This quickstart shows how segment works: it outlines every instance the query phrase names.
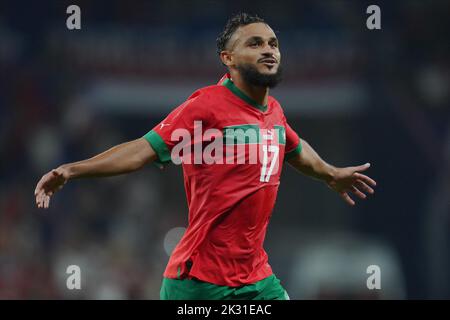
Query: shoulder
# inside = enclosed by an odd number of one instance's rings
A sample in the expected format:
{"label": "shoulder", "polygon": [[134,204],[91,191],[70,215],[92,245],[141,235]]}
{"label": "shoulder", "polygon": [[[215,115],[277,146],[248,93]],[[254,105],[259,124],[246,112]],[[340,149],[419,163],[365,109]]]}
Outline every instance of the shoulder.
{"label": "shoulder", "polygon": [[192,117],[207,118],[211,116],[213,108],[212,108],[223,95],[223,86],[219,85],[214,85],[210,86],[204,87],[195,91],[187,98],[185,102],[175,109],[177,114],[188,114]]}
{"label": "shoulder", "polygon": [[270,95],[268,97],[268,103],[279,108],[281,108],[281,105],[278,100],[274,97]]}
{"label": "shoulder", "polygon": [[201,88],[192,93],[185,102],[183,107],[187,108],[191,111],[195,111],[210,114],[213,109],[213,106],[216,106],[218,101],[222,100],[224,95],[226,94],[226,88],[221,85],[213,85]]}
{"label": "shoulder", "polygon": [[284,111],[281,105],[277,99],[272,96],[269,96],[268,99],[268,103],[273,109],[275,111],[281,113],[284,117]]}
{"label": "shoulder", "polygon": [[211,85],[199,89],[197,90],[189,96],[188,100],[195,99],[193,100],[198,100],[204,102],[211,102],[218,98],[217,97],[221,96],[226,93],[226,89],[224,86],[220,85]]}

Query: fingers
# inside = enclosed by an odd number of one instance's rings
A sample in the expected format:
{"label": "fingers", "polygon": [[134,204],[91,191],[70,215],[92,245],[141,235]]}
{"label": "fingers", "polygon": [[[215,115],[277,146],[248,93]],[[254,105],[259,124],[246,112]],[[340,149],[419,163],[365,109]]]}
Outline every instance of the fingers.
{"label": "fingers", "polygon": [[37,195],[40,191],[42,189],[42,185],[43,181],[42,183],[43,178],[41,178],[37,184],[37,186],[36,186],[34,194],[37,196]]}
{"label": "fingers", "polygon": [[366,164],[354,167],[353,166],[354,171],[363,171],[367,170],[370,166],[370,163],[366,163]]}
{"label": "fingers", "polygon": [[44,198],[44,207],[46,210],[49,206],[50,200],[50,196],[46,195]]}
{"label": "fingers", "polygon": [[45,185],[48,184],[49,180],[50,180],[49,175],[49,173],[48,173],[43,176],[42,177],[39,181],[36,187],[35,191],[35,195],[37,195],[42,190],[43,190]]}
{"label": "fingers", "polygon": [[[363,200],[367,198],[367,195],[361,191],[358,187],[360,188],[366,192],[370,194],[374,194],[374,190],[368,186],[362,181],[358,180],[357,183],[358,186],[352,185],[348,191],[350,191],[358,197]],[[355,205],[355,200],[351,199],[347,191],[346,193],[345,191],[340,193],[340,195],[344,200],[346,202],[350,205],[353,206]]]}
{"label": "fingers", "polygon": [[41,208],[43,203],[43,197],[44,193],[43,192],[39,192],[36,196],[36,204],[38,208]]}
{"label": "fingers", "polygon": [[43,193],[39,193],[36,197],[36,203],[38,208],[41,208],[43,203]]}
{"label": "fingers", "polygon": [[39,197],[40,196],[36,195],[35,200],[36,205],[39,209]]}
{"label": "fingers", "polygon": [[36,197],[36,201],[38,208],[43,208],[45,194],[43,191],[39,193]]}
{"label": "fingers", "polygon": [[38,196],[37,203],[38,208],[48,208],[50,199],[50,196],[43,194],[41,194]]}
{"label": "fingers", "polygon": [[355,203],[350,197],[347,193],[348,192],[343,192],[339,193],[341,197],[342,197],[345,202],[352,206],[356,205],[355,204]]}
{"label": "fingers", "polygon": [[53,192],[50,192],[46,194],[43,190],[36,195],[36,204],[38,208],[48,208],[50,203],[50,199],[53,194]]}
{"label": "fingers", "polygon": [[357,179],[361,180],[366,183],[372,185],[370,186],[375,187],[377,185],[376,181],[367,176],[363,174],[361,174],[357,172],[355,172],[354,175],[354,177],[359,178]]}
{"label": "fingers", "polygon": [[356,182],[358,188],[359,188],[365,192],[371,194],[375,193],[373,192],[375,191],[364,182],[363,181],[358,179]]}
{"label": "fingers", "polygon": [[354,186],[352,186],[351,189],[352,192],[361,199],[366,199],[366,195],[357,188]]}
{"label": "fingers", "polygon": [[45,174],[40,180],[37,185],[34,192],[36,200],[36,204],[38,208],[44,207],[43,206],[45,193],[44,187],[44,183],[46,176]]}
{"label": "fingers", "polygon": [[370,163],[366,163],[366,164],[358,166],[345,168],[345,172],[343,171],[340,183],[337,184],[338,187],[334,187],[335,190],[338,191],[343,200],[352,206],[355,205],[355,201],[350,197],[348,193],[351,192],[359,198],[362,199],[366,199],[368,194],[373,194],[375,189],[371,188],[377,185],[376,181],[365,175],[358,172],[364,171],[370,168]]}
{"label": "fingers", "polygon": [[60,169],[53,169],[53,170],[44,175],[39,181],[34,191],[36,204],[38,208],[48,208],[50,201],[50,197],[56,192],[62,188],[66,181],[60,184],[60,179],[63,175]]}

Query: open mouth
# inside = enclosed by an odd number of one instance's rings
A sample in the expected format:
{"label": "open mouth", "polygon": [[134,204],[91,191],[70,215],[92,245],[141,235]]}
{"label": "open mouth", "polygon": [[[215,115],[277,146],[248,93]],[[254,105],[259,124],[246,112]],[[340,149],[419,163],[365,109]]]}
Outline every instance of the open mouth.
{"label": "open mouth", "polygon": [[270,69],[276,65],[277,63],[278,62],[274,59],[264,59],[259,62],[265,65]]}
{"label": "open mouth", "polygon": [[260,60],[261,63],[271,63],[275,64],[276,62],[276,60],[272,58],[268,59]]}

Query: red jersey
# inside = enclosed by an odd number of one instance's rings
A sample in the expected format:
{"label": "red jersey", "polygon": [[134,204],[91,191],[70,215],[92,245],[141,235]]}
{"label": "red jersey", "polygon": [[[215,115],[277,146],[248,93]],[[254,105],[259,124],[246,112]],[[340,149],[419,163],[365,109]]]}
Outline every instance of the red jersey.
{"label": "red jersey", "polygon": [[[263,244],[268,224],[275,202],[278,190],[282,165],[285,159],[301,152],[300,137],[289,127],[280,104],[269,95],[267,107],[259,105],[235,86],[227,73],[218,84],[197,90],[181,105],[175,109],[160,123],[144,136],[158,155],[158,162],[165,164],[174,160],[181,145],[185,146],[179,154],[182,162],[185,188],[189,210],[188,226],[184,235],[172,253],[164,274],[166,278],[194,278],[217,285],[236,286],[251,284],[270,276],[272,272]],[[180,145],[181,137],[187,134],[194,138],[185,137]],[[212,140],[218,143],[214,150]]]}

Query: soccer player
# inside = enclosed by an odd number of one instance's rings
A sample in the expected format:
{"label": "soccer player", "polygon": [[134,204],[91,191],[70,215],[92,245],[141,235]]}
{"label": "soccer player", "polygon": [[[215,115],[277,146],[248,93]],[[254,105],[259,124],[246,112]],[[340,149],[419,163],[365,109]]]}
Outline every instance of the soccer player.
{"label": "soccer player", "polygon": [[[289,297],[270,267],[263,243],[269,221],[276,200],[282,166],[285,161],[302,173],[324,182],[350,205],[355,205],[350,193],[362,199],[374,192],[375,180],[361,173],[369,168],[370,164],[340,168],[327,164],[305,140],[300,138],[287,122],[280,104],[269,94],[269,90],[279,83],[281,75],[279,43],[273,29],[259,17],[241,13],[229,20],[217,40],[218,54],[228,71],[218,84],[199,89],[143,137],[114,147],[89,159],[62,165],[44,175],[37,184],[35,191],[36,203],[39,208],[48,208],[51,197],[69,180],[78,178],[110,176],[132,172],[152,162],[162,165],[181,158],[189,211],[189,223],[184,235],[172,253],[164,274],[160,293],[161,299],[288,299]],[[206,131],[214,129],[213,134],[207,136]],[[215,147],[206,152],[207,148],[215,143]],[[249,160],[255,155],[259,162]]]}

